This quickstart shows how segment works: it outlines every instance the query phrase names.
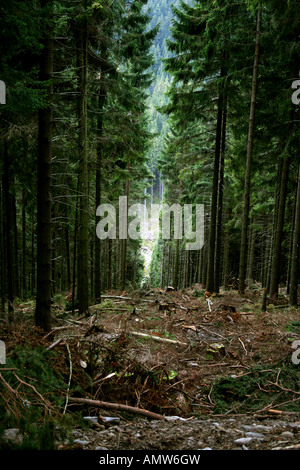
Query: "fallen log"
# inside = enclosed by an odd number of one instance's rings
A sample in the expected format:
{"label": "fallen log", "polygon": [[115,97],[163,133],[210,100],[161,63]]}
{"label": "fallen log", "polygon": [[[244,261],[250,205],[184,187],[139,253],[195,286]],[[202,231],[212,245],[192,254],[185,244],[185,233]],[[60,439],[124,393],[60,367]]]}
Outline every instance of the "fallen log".
{"label": "fallen log", "polygon": [[161,420],[165,420],[165,416],[146,410],[127,405],[115,403],[112,403],[96,400],[84,398],[77,398],[69,397],[69,403],[85,404],[87,405],[96,406],[101,408],[110,409],[114,409],[120,411],[124,411],[133,413],[137,414],[153,419]]}

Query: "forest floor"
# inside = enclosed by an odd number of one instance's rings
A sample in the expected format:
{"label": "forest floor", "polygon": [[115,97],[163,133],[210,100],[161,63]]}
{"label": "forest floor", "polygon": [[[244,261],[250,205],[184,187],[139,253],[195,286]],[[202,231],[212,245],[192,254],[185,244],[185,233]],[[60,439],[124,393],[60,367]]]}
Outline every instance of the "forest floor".
{"label": "forest floor", "polygon": [[[155,289],[135,292],[106,292],[101,304],[91,307],[89,317],[80,317],[65,310],[64,298],[53,306],[53,329],[48,335],[33,326],[33,304],[19,304],[13,326],[2,319],[0,339],[5,341],[7,352],[7,364],[1,368],[0,394],[10,412],[21,416],[25,403],[42,405],[46,414],[55,413],[58,406],[60,415],[85,417],[72,426],[67,438],[55,440],[58,449],[136,450],[241,449],[300,449],[300,373],[294,341],[300,339],[300,310],[288,307],[287,299],[282,293],[275,305],[268,303],[266,312],[261,312],[262,291],[258,286],[241,297],[236,291],[221,291],[219,295],[209,296],[198,286],[180,291]],[[42,364],[42,356],[30,356],[28,350],[46,350],[51,356],[40,369],[50,376],[45,380],[23,357]],[[63,385],[56,384],[46,367],[51,369]],[[37,386],[47,379],[47,387]],[[145,417],[139,414],[140,410],[146,410]],[[4,434],[9,439],[9,430],[5,429]],[[52,397],[59,397],[57,404]]]}

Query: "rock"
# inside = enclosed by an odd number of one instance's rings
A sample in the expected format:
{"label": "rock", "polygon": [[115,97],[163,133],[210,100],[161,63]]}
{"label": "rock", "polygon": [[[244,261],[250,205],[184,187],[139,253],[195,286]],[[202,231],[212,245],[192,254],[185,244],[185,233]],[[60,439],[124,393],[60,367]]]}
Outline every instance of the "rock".
{"label": "rock", "polygon": [[96,445],[95,450],[99,450],[97,451],[102,450],[108,450],[108,448],[101,446],[97,446]]}
{"label": "rock", "polygon": [[273,427],[264,425],[258,425],[254,424],[252,425],[242,425],[241,427],[247,431],[255,431],[253,432],[259,431],[264,432],[271,431]]}
{"label": "rock", "polygon": [[243,445],[244,444],[251,444],[249,443],[253,442],[253,438],[251,437],[243,437],[245,438],[241,438],[237,439],[234,441],[235,443]]}
{"label": "rock", "polygon": [[282,438],[288,439],[291,440],[289,439],[294,439],[294,437],[295,437],[293,433],[289,431],[285,431],[280,434]]}
{"label": "rock", "polygon": [[165,420],[170,421],[178,421],[176,420],[182,421],[186,421],[186,418],[184,418],[174,415],[176,416],[165,416]]}
{"label": "rock", "polygon": [[77,444],[84,446],[89,444],[91,443],[87,440],[76,439],[75,438],[74,443]]}
{"label": "rock", "polygon": [[265,436],[263,434],[255,432],[250,431],[245,433],[246,437],[251,437],[255,439],[262,440],[266,439],[265,438]]}
{"label": "rock", "polygon": [[17,428],[9,428],[4,431],[2,437],[4,441],[9,442],[14,445],[19,446],[22,444],[23,440],[23,436],[19,429]]}

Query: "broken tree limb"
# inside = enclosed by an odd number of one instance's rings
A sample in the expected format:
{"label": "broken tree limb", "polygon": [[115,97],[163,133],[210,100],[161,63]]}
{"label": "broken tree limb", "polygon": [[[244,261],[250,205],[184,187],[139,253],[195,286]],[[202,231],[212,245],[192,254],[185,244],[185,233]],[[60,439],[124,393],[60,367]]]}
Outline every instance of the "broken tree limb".
{"label": "broken tree limb", "polygon": [[133,335],[143,337],[156,340],[157,341],[164,342],[181,345],[187,346],[189,344],[187,343],[175,340],[173,340],[159,336],[148,334],[137,332],[131,331],[127,333]]}
{"label": "broken tree limb", "polygon": [[127,297],[114,295],[101,295],[101,298],[110,298],[115,299],[128,300],[132,300],[132,298],[131,297]]}
{"label": "broken tree limb", "polygon": [[70,397],[69,400],[70,403],[84,404],[98,407],[108,409],[113,409],[121,411],[131,412],[137,414],[150,418],[160,420],[164,420],[165,418],[164,416],[150,411],[123,404],[105,402],[97,400],[90,399],[84,398],[76,398]]}
{"label": "broken tree limb", "polygon": [[48,350],[48,351],[53,349],[63,341],[63,338],[60,338],[57,340],[45,349],[47,350]]}

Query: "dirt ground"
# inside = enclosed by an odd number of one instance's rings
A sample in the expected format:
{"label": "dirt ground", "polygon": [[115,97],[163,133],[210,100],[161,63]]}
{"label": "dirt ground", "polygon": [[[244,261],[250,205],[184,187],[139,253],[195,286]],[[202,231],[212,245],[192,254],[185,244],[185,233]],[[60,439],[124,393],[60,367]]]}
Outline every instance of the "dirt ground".
{"label": "dirt ground", "polygon": [[[242,297],[235,291],[224,292],[212,297],[198,285],[184,291],[154,289],[147,292],[106,292],[101,304],[91,307],[89,318],[66,312],[62,303],[54,305],[53,330],[47,335],[33,327],[29,308],[19,304],[18,317],[26,316],[28,322],[21,321],[13,329],[6,325],[1,333],[6,342],[8,355],[16,345],[30,341],[32,345],[41,345],[56,352],[53,364],[70,384],[66,396],[69,413],[81,412],[87,425],[76,425],[68,439],[57,443],[59,449],[135,450],[156,449],[164,450],[219,449],[300,449],[300,366],[293,363],[293,342],[300,339],[299,309],[290,309],[283,293],[275,305],[269,301],[266,312],[261,312],[261,289],[256,288]],[[97,404],[80,402],[82,398],[114,404],[111,409]],[[153,416],[140,416],[136,410],[148,410]],[[125,409],[118,409],[117,404],[125,405]]]}

